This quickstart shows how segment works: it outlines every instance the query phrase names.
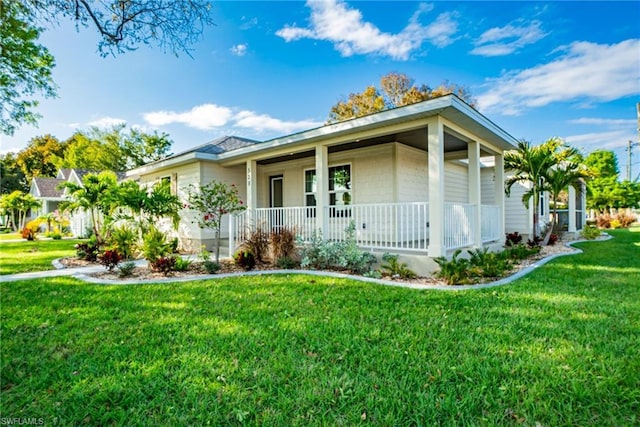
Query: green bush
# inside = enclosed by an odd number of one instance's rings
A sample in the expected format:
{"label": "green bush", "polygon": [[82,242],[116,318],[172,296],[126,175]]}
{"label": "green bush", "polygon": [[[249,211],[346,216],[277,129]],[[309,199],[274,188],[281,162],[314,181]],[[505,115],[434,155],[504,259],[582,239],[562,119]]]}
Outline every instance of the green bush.
{"label": "green bush", "polygon": [[183,272],[189,270],[190,266],[192,265],[192,261],[190,259],[177,256],[175,258],[174,271],[181,272]]}
{"label": "green bush", "polygon": [[601,232],[600,231],[597,227],[589,225],[587,225],[581,230],[580,235],[584,238],[588,240],[592,240],[595,239],[600,236]]}
{"label": "green bush", "polygon": [[76,253],[77,257],[84,260],[91,262],[95,262],[97,259],[99,250],[99,246],[94,236],[92,236],[87,242],[79,243],[75,245]]}
{"label": "green bush", "polygon": [[499,253],[489,251],[489,248],[486,247],[482,249],[469,250],[468,253],[470,257],[469,260],[471,267],[471,274],[481,277],[500,277],[511,268],[511,263],[506,252],[506,251]]}
{"label": "green bush", "polygon": [[151,226],[143,238],[142,249],[143,256],[150,264],[154,262],[158,259],[172,253],[171,246],[167,241],[166,235],[155,227]]}
{"label": "green bush", "polygon": [[371,253],[361,250],[357,245],[355,238],[355,224],[352,222],[345,230],[347,235],[345,241],[341,241],[335,242],[325,241],[320,233],[314,233],[310,243],[302,246],[301,253],[301,266],[319,269],[341,268],[346,269],[358,274],[362,274],[371,270],[371,266],[376,262],[376,257]]}
{"label": "green bush", "polygon": [[511,259],[516,260],[522,260],[539,253],[541,250],[541,246],[534,246],[530,247],[523,244],[519,244],[514,246],[510,247],[505,250],[505,256]]}
{"label": "green bush", "polygon": [[282,256],[282,257],[277,258],[275,263],[278,268],[285,269],[290,269],[295,268],[298,266],[298,262],[294,259],[290,257],[286,256]]}
{"label": "green bush", "polygon": [[119,276],[122,277],[128,277],[132,275],[135,268],[136,267],[134,262],[131,261],[120,264],[118,267],[119,271]]}
{"label": "green bush", "polygon": [[221,268],[220,264],[214,261],[208,259],[203,262],[203,266],[206,271],[210,274],[214,274],[218,272]]}
{"label": "green bush", "polygon": [[471,265],[469,259],[458,258],[462,252],[460,249],[455,251],[450,261],[445,257],[439,257],[434,260],[440,266],[440,270],[436,273],[436,277],[442,278],[446,283],[451,285],[462,284],[469,284],[474,282],[471,272]]}
{"label": "green bush", "polygon": [[407,263],[401,263],[398,261],[399,255],[386,253],[382,255],[382,260],[386,262],[381,267],[384,271],[388,273],[391,277],[396,277],[404,279],[411,279],[416,277],[416,273],[409,269]]}
{"label": "green bush", "polygon": [[137,232],[132,228],[126,225],[113,228],[110,233],[107,244],[110,248],[115,250],[122,255],[124,259],[132,259],[138,237]]}

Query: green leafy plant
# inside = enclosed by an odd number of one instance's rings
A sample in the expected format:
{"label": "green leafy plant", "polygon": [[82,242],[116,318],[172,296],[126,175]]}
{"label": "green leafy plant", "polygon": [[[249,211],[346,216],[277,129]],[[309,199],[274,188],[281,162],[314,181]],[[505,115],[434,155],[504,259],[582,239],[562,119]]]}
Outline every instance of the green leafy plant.
{"label": "green leafy plant", "polygon": [[62,238],[62,234],[59,232],[52,232],[51,234],[50,232],[48,237],[49,237],[54,240],[61,240]]}
{"label": "green leafy plant", "polygon": [[452,285],[473,283],[473,280],[470,269],[471,265],[468,259],[458,258],[462,252],[459,248],[454,253],[450,260],[445,257],[439,257],[434,260],[440,267],[440,270],[436,273],[436,277],[442,278],[448,284]]}
{"label": "green leafy plant", "polygon": [[507,248],[504,252],[507,257],[514,260],[519,260],[527,258],[533,255],[537,254],[541,251],[541,247],[537,245],[535,246],[530,246],[522,244],[519,244],[514,246]]}
{"label": "green leafy plant", "polygon": [[580,235],[584,238],[588,240],[592,240],[595,239],[601,235],[601,231],[596,227],[595,226],[587,225],[581,230]]}
{"label": "green leafy plant", "polygon": [[91,262],[95,262],[97,259],[100,247],[94,235],[86,242],[79,243],[75,245],[76,253],[77,257],[84,260]]}
{"label": "green leafy plant", "polygon": [[131,261],[119,264],[118,268],[119,270],[119,276],[122,277],[130,277],[133,273],[134,270],[136,266],[134,262]]}
{"label": "green leafy plant", "polygon": [[132,259],[138,237],[137,231],[127,225],[121,225],[123,226],[113,228],[110,233],[108,239],[108,244],[110,248],[119,251],[117,252],[123,256],[123,259]]}
{"label": "green leafy plant", "polygon": [[171,253],[171,248],[169,243],[167,242],[166,235],[154,226],[151,226],[143,238],[142,251],[144,257],[149,263],[153,263],[157,259],[165,256]]}
{"label": "green leafy plant", "polygon": [[511,264],[508,255],[505,251],[500,253],[494,252],[490,252],[488,247],[480,249],[468,250],[470,266],[470,273],[472,276],[485,277],[500,277],[511,268]]}
{"label": "green leafy plant", "polygon": [[365,277],[377,279],[381,279],[382,277],[382,273],[378,270],[371,270],[369,271],[364,273],[363,276]]}
{"label": "green leafy plant", "polygon": [[174,271],[181,272],[188,271],[192,264],[192,262],[190,259],[177,256],[176,255],[175,260]]}
{"label": "green leafy plant", "polygon": [[241,249],[235,253],[233,257],[235,263],[242,268],[247,271],[253,269],[256,264],[256,259],[252,251],[248,249]]}
{"label": "green leafy plant", "polygon": [[203,266],[206,272],[210,274],[214,274],[218,272],[221,268],[221,265],[217,262],[210,260],[206,260],[203,262]]}
{"label": "green leafy plant", "polygon": [[409,269],[408,264],[403,262],[402,263],[398,261],[399,255],[396,254],[384,253],[382,259],[385,263],[381,267],[383,271],[384,271],[393,278],[411,279],[416,277],[416,273]]}
{"label": "green leafy plant", "polygon": [[98,260],[100,264],[104,265],[108,271],[113,271],[113,270],[123,258],[118,251],[112,249],[110,250],[105,250],[102,254],[98,256]]}
{"label": "green leafy plant", "polygon": [[275,264],[278,268],[285,269],[290,269],[295,268],[298,266],[298,262],[294,259],[290,257],[286,256],[282,256],[278,258],[277,257]]}

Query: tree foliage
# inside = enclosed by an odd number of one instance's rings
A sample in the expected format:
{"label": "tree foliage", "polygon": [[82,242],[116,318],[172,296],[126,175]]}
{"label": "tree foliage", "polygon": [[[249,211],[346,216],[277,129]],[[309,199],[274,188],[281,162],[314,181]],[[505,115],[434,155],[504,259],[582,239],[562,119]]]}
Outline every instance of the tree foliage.
{"label": "tree foliage", "polygon": [[345,99],[339,100],[331,109],[329,115],[329,123],[337,122],[363,116],[370,114],[427,100],[450,94],[455,94],[473,106],[474,102],[469,90],[462,86],[446,81],[434,88],[424,84],[416,86],[413,79],[402,73],[391,72],[381,78],[379,89],[374,86],[368,86],[364,91],[357,93],[352,93]]}
{"label": "tree foliage", "polygon": [[3,214],[9,216],[14,231],[22,230],[25,227],[27,216],[30,210],[40,207],[41,203],[30,194],[17,190],[9,194],[6,194],[0,197],[0,210],[2,210]]}
{"label": "tree foliage", "polygon": [[191,187],[188,192],[188,200],[189,204],[187,207],[195,211],[197,216],[192,222],[197,223],[201,229],[211,229],[215,232],[216,262],[219,262],[220,240],[220,231],[224,214],[231,214],[245,210],[245,207],[239,197],[238,191],[235,185],[229,185],[215,180],[204,186],[200,185]]}
{"label": "tree foliage", "polygon": [[136,49],[142,45],[155,45],[173,54],[190,53],[191,46],[199,39],[205,26],[213,24],[210,2],[205,0],[176,1],[172,0],[26,0],[20,1],[0,0],[0,38],[2,45],[0,52],[0,132],[10,135],[22,124],[35,124],[39,116],[34,110],[39,103],[33,97],[37,95],[47,97],[55,96],[55,87],[51,75],[54,64],[54,58],[45,47],[36,42],[42,30],[35,23],[58,24],[67,19],[74,21],[77,27],[94,27],[100,35],[98,50],[101,55],[117,54]]}
{"label": "tree foliage", "polygon": [[585,159],[585,163],[590,169],[594,177],[587,185],[588,198],[587,199],[587,207],[602,212],[608,211],[614,208],[633,208],[640,207],[640,183],[628,181],[618,181],[619,175],[618,161],[615,152],[608,150],[597,150],[590,153]]}
{"label": "tree foliage", "polygon": [[29,191],[29,185],[24,173],[18,164],[14,153],[10,152],[6,154],[0,154],[0,194],[8,194],[16,190],[27,192]]}
{"label": "tree foliage", "polygon": [[56,88],[52,78],[52,70],[55,64],[53,57],[45,47],[37,43],[41,29],[31,23],[34,15],[27,2],[0,0],[0,134],[13,135],[17,127],[23,124],[36,124],[39,115],[33,111],[38,105],[37,96],[46,97],[52,97],[56,95]]}
{"label": "tree foliage", "polygon": [[549,180],[550,171],[558,170],[556,180],[558,182],[562,171],[561,165],[571,161],[577,154],[576,150],[568,146],[559,138],[551,138],[540,145],[534,146],[528,141],[518,141],[518,148],[504,153],[504,170],[513,171],[514,175],[505,180],[505,190],[508,196],[513,185],[517,183],[528,183],[531,187],[523,194],[522,201],[527,208],[533,198],[533,236],[539,236],[538,213],[540,194],[545,191],[551,191]]}
{"label": "tree foliage", "polygon": [[34,177],[55,177],[58,169],[56,163],[57,159],[64,156],[67,144],[59,141],[56,137],[49,134],[32,138],[27,146],[18,153],[16,160],[23,173],[30,179]]}

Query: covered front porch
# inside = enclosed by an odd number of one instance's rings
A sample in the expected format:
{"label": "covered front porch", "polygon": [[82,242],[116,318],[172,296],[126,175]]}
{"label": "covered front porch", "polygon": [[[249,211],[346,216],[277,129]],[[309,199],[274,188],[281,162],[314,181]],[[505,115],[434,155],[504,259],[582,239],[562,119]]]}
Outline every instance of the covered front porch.
{"label": "covered front porch", "polygon": [[284,227],[292,229],[306,242],[317,232],[325,239],[342,240],[347,239],[347,228],[352,226],[356,241],[363,248],[380,251],[405,252],[432,257],[447,256],[454,250],[501,243],[504,237],[504,193],[503,150],[513,148],[511,137],[463,102],[452,97],[444,100],[442,108],[421,109],[419,104],[377,114],[376,122],[367,117],[333,125],[329,131],[324,127],[288,137],[286,141],[275,140],[247,149],[244,156],[235,155],[221,160],[224,167],[244,165],[246,172],[246,211],[229,219],[229,249],[232,253],[250,230],[260,227],[267,231]]}

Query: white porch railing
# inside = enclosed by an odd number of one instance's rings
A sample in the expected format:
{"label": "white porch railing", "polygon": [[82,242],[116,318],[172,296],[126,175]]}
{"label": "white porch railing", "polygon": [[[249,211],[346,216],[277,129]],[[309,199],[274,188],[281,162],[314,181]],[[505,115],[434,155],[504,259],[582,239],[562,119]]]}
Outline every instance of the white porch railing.
{"label": "white porch railing", "polygon": [[470,204],[450,203],[444,203],[444,222],[445,228],[444,245],[447,250],[451,250],[473,245],[475,232],[472,220],[476,214],[475,206]]}
{"label": "white porch railing", "polygon": [[352,222],[355,226],[355,238],[359,245],[363,247],[387,250],[424,251],[428,249],[429,232],[428,227],[428,203],[421,202],[413,203],[358,204],[345,206],[331,206],[325,208],[325,214],[328,218],[328,228],[326,238],[333,240],[345,240],[347,236],[346,230]]}
{"label": "white porch railing", "polygon": [[[429,205],[425,202],[408,203],[363,204],[355,205],[325,207],[325,213],[328,225],[324,239],[340,241],[347,238],[346,228],[353,222],[355,226],[355,238],[359,246],[375,249],[427,252],[429,244]],[[317,228],[316,207],[289,207],[285,208],[260,208],[230,217],[230,242],[231,250],[235,250],[234,245],[245,240],[252,224],[270,230],[285,226],[291,228],[305,241],[309,241]],[[476,236],[473,219],[477,213],[476,206],[470,204],[444,203],[444,246],[447,251],[474,245]],[[482,205],[481,210],[481,237],[483,243],[501,239],[500,221],[501,207],[492,205]]]}
{"label": "white porch railing", "polygon": [[481,205],[481,237],[483,243],[494,241],[498,241],[503,239],[501,227],[501,211],[500,206],[494,205]]}

